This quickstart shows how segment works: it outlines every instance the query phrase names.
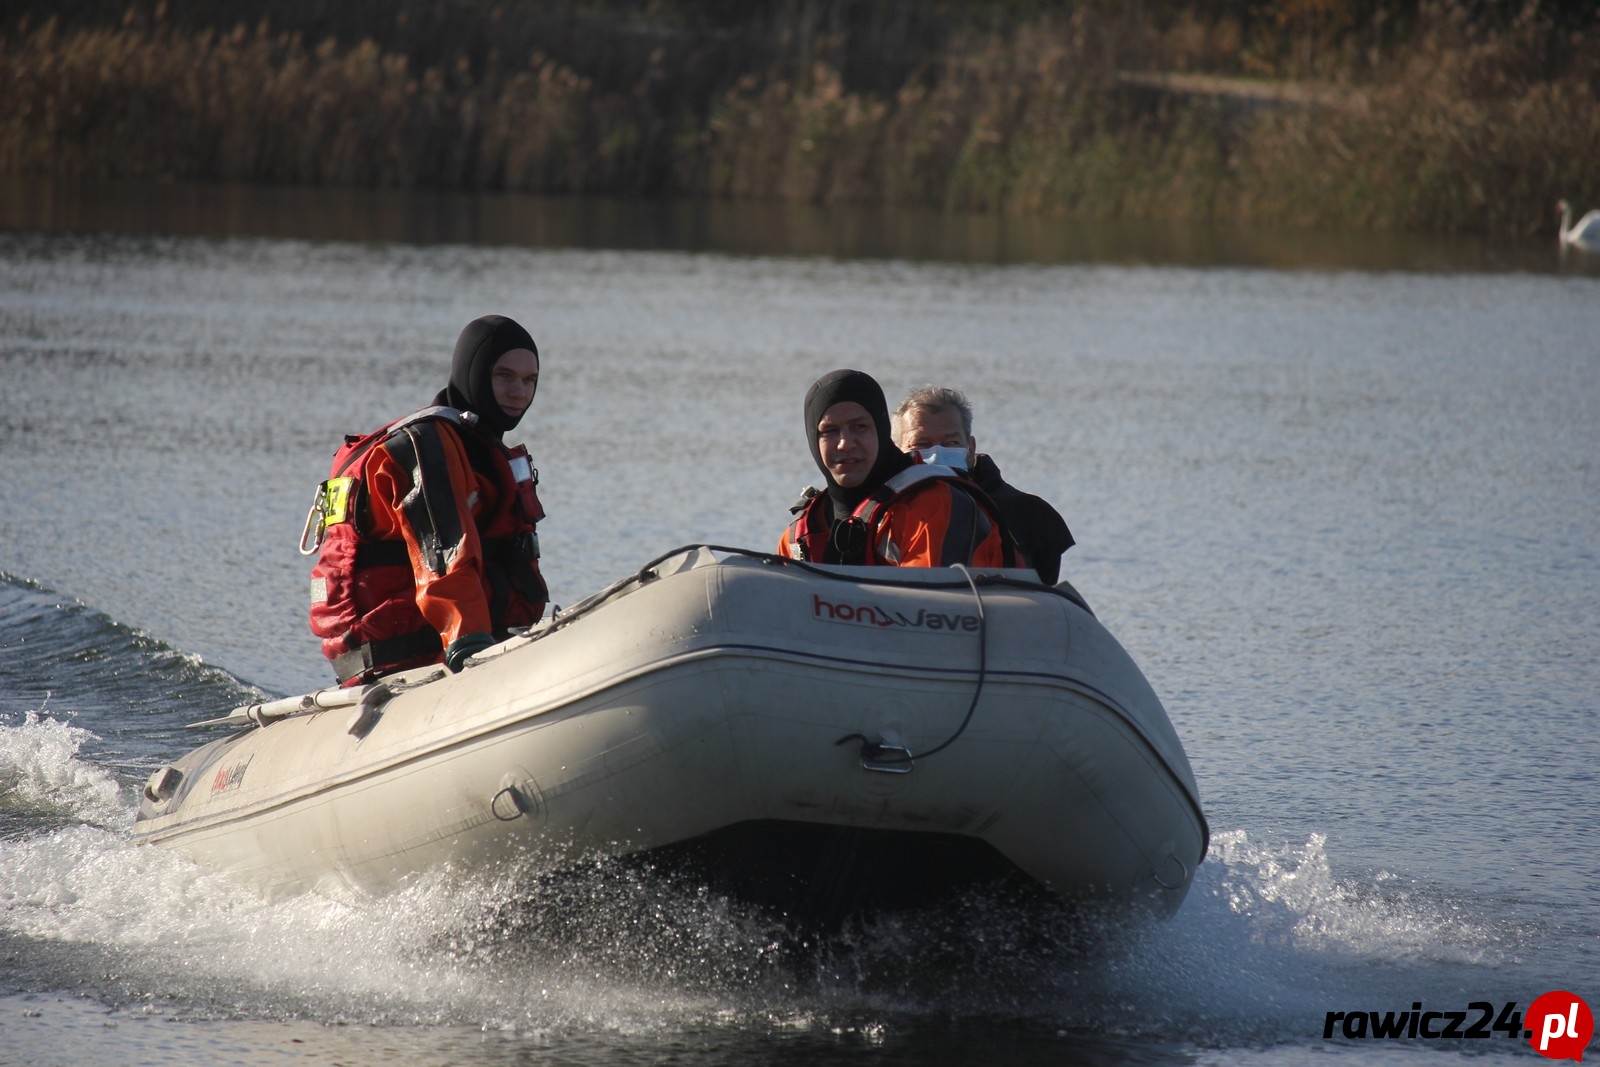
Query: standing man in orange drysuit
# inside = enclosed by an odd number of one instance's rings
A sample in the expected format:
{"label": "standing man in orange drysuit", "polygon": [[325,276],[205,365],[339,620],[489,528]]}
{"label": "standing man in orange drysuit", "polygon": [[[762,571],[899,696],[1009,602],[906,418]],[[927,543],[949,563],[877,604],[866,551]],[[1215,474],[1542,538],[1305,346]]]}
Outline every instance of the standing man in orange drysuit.
{"label": "standing man in orange drysuit", "polygon": [[470,322],[457,340],[448,385],[424,408],[364,437],[349,437],[334,458],[332,477],[321,485],[308,528],[319,530],[320,555],[312,576],[310,624],[341,683],[355,686],[400,669],[441,662],[458,672],[469,656],[540,620],[549,594],[540,570],[537,523],[545,516],[535,490],[538,477],[524,446],[508,448],[502,440],[530,408],[538,382],[541,358],[527,330],[507,317],[491,315]]}
{"label": "standing man in orange drysuit", "polygon": [[950,468],[925,463],[900,451],[892,442],[888,407],[879,383],[863,372],[845,369],[832,372],[815,381],[805,397],[804,414],[810,450],[827,483],[822,490],[811,489],[791,510],[798,517],[781,535],[778,554],[819,563],[872,564],[931,567],[959,564],[998,568],[1008,563],[1000,523],[981,491]]}

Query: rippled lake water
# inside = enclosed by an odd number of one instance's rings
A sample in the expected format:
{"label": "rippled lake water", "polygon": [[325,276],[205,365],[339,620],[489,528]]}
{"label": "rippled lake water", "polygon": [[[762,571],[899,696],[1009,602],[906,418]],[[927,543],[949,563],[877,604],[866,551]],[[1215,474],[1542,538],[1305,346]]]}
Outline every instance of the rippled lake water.
{"label": "rippled lake water", "polygon": [[[1446,272],[871,260],[465,244],[0,231],[0,1049],[15,1063],[313,1062],[430,1064],[1293,1062],[1328,1051],[1366,1064],[1448,1051],[1533,1055],[1521,1040],[1324,1040],[1327,1012],[1520,1003],[1566,988],[1600,1005],[1600,666],[1600,281],[1589,273]],[[277,904],[127,839],[137,782],[196,740],[183,726],[260,694],[295,694],[330,681],[304,620],[307,565],[294,550],[310,495],[338,441],[424,403],[441,384],[457,331],[488,311],[529,324],[545,358],[539,396],[523,427],[551,517],[541,530],[555,602],[569,604],[674,545],[700,541],[769,548],[800,488],[815,479],[801,434],[800,397],[819,373],[849,365],[875,373],[892,397],[928,381],[963,386],[976,402],[978,438],[1015,483],[1058,504],[1078,539],[1062,570],[1147,672],[1187,747],[1213,830],[1212,850],[1177,918],[1085,949],[1040,937],[1025,914],[975,906],[936,928],[889,921],[782,961],[763,923],[657,884],[604,877],[544,905],[586,932],[509,939],[487,920],[504,901],[447,897],[427,886],[370,910],[308,897]]]}

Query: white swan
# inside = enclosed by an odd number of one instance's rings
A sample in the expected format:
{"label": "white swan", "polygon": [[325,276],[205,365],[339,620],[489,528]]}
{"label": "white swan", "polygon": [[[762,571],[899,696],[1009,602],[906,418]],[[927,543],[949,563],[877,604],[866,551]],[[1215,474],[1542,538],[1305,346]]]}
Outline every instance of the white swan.
{"label": "white swan", "polygon": [[1557,204],[1561,214],[1559,241],[1562,247],[1571,246],[1587,251],[1600,251],[1600,209],[1590,210],[1575,225],[1571,225],[1571,209],[1567,200],[1563,199]]}

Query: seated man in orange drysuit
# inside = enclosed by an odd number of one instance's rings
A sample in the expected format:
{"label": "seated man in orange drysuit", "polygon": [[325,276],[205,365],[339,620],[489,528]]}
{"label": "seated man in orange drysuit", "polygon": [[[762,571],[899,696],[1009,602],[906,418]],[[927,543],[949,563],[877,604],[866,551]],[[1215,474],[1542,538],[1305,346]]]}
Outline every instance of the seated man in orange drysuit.
{"label": "seated man in orange drysuit", "polygon": [[531,405],[541,368],[537,348],[527,330],[509,318],[488,315],[467,325],[456,344],[449,382],[429,406],[363,437],[348,437],[334,459],[332,477],[320,487],[306,535],[317,527],[321,554],[312,574],[310,624],[342,685],[357,685],[396,670],[442,662],[456,672],[470,655],[541,619],[548,594],[540,569],[536,526],[544,514],[535,490],[537,475],[524,446],[509,448],[502,441]]}
{"label": "seated man in orange drysuit", "polygon": [[778,546],[779,555],[818,563],[877,564],[925,567],[963,565],[998,567],[1008,563],[1001,525],[981,491],[947,467],[925,464],[895,447],[890,435],[890,420],[882,388],[870,375],[854,370],[838,370],[821,377],[807,392],[804,408],[808,438],[814,461],[827,478],[824,490],[810,490],[791,510],[798,516],[784,532]]}
{"label": "seated man in orange drysuit", "polygon": [[[1024,560],[1034,568],[1043,584],[1054,585],[1060,580],[1061,556],[1076,543],[1066,523],[1057,510],[1041,497],[1022,492],[1004,480],[992,456],[977,452],[976,439],[972,434],[972,409],[965,395],[954,389],[929,386],[911,391],[894,413],[897,444],[908,452],[920,452],[928,462],[944,462],[961,470],[979,486],[994,503],[1009,533],[1015,537]],[[954,452],[952,458],[927,459],[933,454]]]}

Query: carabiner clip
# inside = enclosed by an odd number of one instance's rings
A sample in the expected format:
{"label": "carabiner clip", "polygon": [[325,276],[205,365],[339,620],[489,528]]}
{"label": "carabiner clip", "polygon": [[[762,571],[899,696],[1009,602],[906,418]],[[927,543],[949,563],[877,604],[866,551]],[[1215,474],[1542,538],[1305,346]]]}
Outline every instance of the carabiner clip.
{"label": "carabiner clip", "polygon": [[316,552],[324,541],[328,526],[350,520],[351,495],[356,484],[352,477],[336,477],[320,483],[316,489],[313,501],[308,513],[299,546],[301,555],[309,556]]}
{"label": "carabiner clip", "polygon": [[320,487],[309,510],[299,544],[299,551],[302,556],[310,556],[318,551],[323,541],[326,529],[323,494]]}

